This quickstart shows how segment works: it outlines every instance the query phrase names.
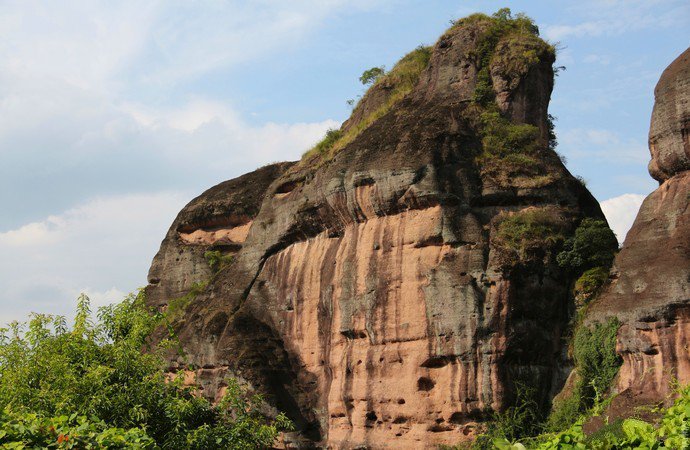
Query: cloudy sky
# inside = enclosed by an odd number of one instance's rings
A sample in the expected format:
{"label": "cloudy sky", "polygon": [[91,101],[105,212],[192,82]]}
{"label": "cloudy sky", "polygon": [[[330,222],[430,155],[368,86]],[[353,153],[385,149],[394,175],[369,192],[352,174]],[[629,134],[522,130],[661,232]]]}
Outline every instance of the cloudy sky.
{"label": "cloudy sky", "polygon": [[87,292],[98,305],[114,300],[145,284],[147,268],[170,222],[185,203],[206,188],[272,161],[296,159],[330,127],[336,126],[349,115],[346,101],[363,93],[357,79],[363,70],[378,64],[391,67],[397,59],[420,43],[432,44],[452,20],[476,11],[492,12],[505,5],[534,17],[546,39],[559,43],[559,65],[567,66],[557,79],[551,110],[558,120],[559,151],[567,157],[570,171],[585,178],[622,240],[644,196],[656,187],[646,171],[648,156],[646,141],[655,84],[662,70],[690,43],[690,7],[686,0],[475,1],[395,0],[117,1],[60,1],[4,0],[0,2],[0,283],[0,322],[23,318],[31,311],[65,313],[71,310],[79,292]]}

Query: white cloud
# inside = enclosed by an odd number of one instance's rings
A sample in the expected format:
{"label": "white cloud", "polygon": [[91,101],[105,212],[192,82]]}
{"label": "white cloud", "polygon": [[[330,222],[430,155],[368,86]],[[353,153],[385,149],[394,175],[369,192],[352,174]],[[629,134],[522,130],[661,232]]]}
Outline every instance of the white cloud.
{"label": "white cloud", "polygon": [[582,18],[582,22],[573,24],[550,24],[544,27],[544,36],[550,41],[561,41],[568,38],[574,38],[608,36],[613,36],[655,27],[667,28],[674,27],[685,27],[690,13],[690,6],[683,0],[590,0],[578,2],[575,6],[570,8],[569,18],[578,17]]}
{"label": "white cloud", "polygon": [[[316,0],[236,2],[221,1],[203,6],[187,2],[78,0],[52,3],[35,0],[12,0],[0,3],[0,201],[6,214],[0,221],[0,279],[4,289],[0,301],[0,322],[23,317],[30,311],[65,313],[71,309],[78,294],[84,290],[98,304],[107,303],[144,284],[148,266],[166,230],[186,199],[204,188],[272,161],[295,159],[322,137],[326,129],[340,125],[334,119],[308,123],[251,123],[233,107],[232,100],[220,101],[195,93],[207,75],[290,49],[338,14],[375,7],[386,0]],[[21,224],[14,216],[31,217]]]}
{"label": "white cloud", "polygon": [[0,323],[25,318],[31,311],[69,315],[80,292],[84,292],[92,298],[95,307],[121,299],[125,293],[145,285],[147,269],[167,229],[190,195],[173,192],[161,192],[153,194],[135,194],[98,198],[54,216],[0,234],[0,284],[4,287],[0,301]]}
{"label": "white cloud", "polygon": [[321,26],[326,19],[340,12],[367,9],[382,4],[385,0],[295,0],[291,1],[265,0],[250,2],[220,1],[201,5],[192,2],[155,0],[146,2],[127,0],[115,2],[104,0],[75,0],[67,2],[45,2],[38,0],[11,0],[0,4],[0,68],[9,76],[48,78],[87,90],[128,89],[127,83],[143,82],[148,86],[168,86],[219,68],[253,59],[296,43]]}
{"label": "white cloud", "polygon": [[645,198],[645,195],[627,193],[623,195],[606,200],[600,203],[602,210],[608,221],[610,226],[617,236],[619,243],[622,244],[638,213],[640,206]]}
{"label": "white cloud", "polygon": [[[244,118],[233,105],[233,100],[211,100],[211,94],[197,94],[207,74],[229,69],[235,64],[287,50],[324,24],[329,17],[381,3],[358,0],[352,3],[343,0],[279,2],[265,0],[243,4],[223,1],[201,7],[183,2],[81,1],[54,3],[24,0],[0,3],[0,159],[0,199],[6,215],[0,218],[0,233],[22,221],[43,217],[86,199],[85,186],[93,193],[136,192],[172,189],[200,189],[272,161],[296,159],[322,136],[327,128],[339,125],[334,119],[308,123],[262,123]],[[20,231],[23,235],[49,232],[33,226]]]}

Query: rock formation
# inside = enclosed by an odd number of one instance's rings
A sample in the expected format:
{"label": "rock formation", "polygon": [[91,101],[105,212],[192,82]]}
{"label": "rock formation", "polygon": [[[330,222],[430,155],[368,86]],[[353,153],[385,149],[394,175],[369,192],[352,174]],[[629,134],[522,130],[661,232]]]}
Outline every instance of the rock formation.
{"label": "rock formation", "polygon": [[621,394],[614,401],[622,404],[617,408],[625,414],[633,414],[635,406],[659,402],[671,394],[673,382],[690,383],[690,265],[690,48],[675,60],[663,73],[655,89],[655,100],[649,135],[649,146],[652,158],[648,168],[650,173],[661,185],[646,198],[615,262],[611,281],[587,314],[591,320],[612,316],[618,317],[622,324],[618,334],[617,351],[624,358],[615,389]]}
{"label": "rock formation", "polygon": [[[450,28],[431,49],[420,49],[400,64],[423,62],[424,68],[412,79],[394,71],[371,88],[340,131],[348,138],[329,151],[312,153],[299,162],[271,165],[208,190],[184,208],[171,227],[149,272],[148,303],[163,308],[182,308],[174,325],[186,355],[171,355],[171,371],[187,370],[208,398],[220,398],[225,376],[238,377],[264,393],[271,406],[287,413],[299,429],[288,445],[354,448],[428,448],[469,439],[489,409],[499,410],[512,402],[515,381],[530,380],[546,403],[562,382],[562,334],[573,311],[572,278],[554,261],[558,247],[584,217],[604,218],[596,201],[579,181],[570,175],[549,145],[548,103],[553,85],[554,51],[522,22],[488,46],[494,53],[482,58],[497,20],[476,15]],[[206,261],[210,250],[226,258],[212,270]],[[477,99],[482,90],[489,90],[489,103]]]}

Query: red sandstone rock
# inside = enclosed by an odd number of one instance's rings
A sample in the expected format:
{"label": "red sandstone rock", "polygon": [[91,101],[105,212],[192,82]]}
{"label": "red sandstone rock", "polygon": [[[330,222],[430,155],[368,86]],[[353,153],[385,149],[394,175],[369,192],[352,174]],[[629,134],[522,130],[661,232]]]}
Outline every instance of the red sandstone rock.
{"label": "red sandstone rock", "polygon": [[676,174],[690,169],[690,47],[678,57],[663,73],[655,89],[655,103],[652,115],[649,136],[649,146],[652,157],[649,166],[649,171],[652,177],[662,182]]}
{"label": "red sandstone rock", "polygon": [[[476,127],[466,117],[476,82],[477,68],[471,56],[481,32],[480,25],[453,28],[435,44],[429,65],[410,94],[319,168],[306,164],[272,166],[210,189],[183,209],[171,228],[150,270],[149,302],[160,307],[212,274],[203,267],[203,250],[215,248],[218,235],[233,241],[234,260],[215,275],[175,326],[187,357],[171,356],[171,370],[181,370],[192,364],[208,398],[217,399],[226,375],[239,377],[266,394],[269,404],[287,413],[299,428],[291,445],[339,448],[431,448],[472,438],[487,409],[498,410],[511,402],[514,379],[528,377],[546,401],[562,384],[561,336],[572,310],[571,279],[555,264],[555,249],[545,249],[537,259],[507,264],[503,248],[496,244],[496,223],[501,214],[533,207],[557,212],[565,231],[572,230],[583,216],[603,217],[595,199],[564,167],[555,153],[547,148],[547,107],[553,83],[553,55],[543,51],[519,78],[500,86],[500,107],[516,122],[539,127],[541,147],[536,158],[550,178],[539,184],[498,182],[482,174],[476,159],[481,147]],[[364,98],[362,109],[382,101]]]}
{"label": "red sandstone rock", "polygon": [[663,183],[646,198],[615,262],[611,282],[593,305],[588,313],[589,321],[612,316],[618,317],[623,324],[618,334],[617,352],[624,358],[615,389],[622,394],[620,401],[625,401],[628,414],[632,414],[634,406],[663,400],[673,393],[672,386],[675,381],[685,384],[690,383],[690,248],[690,175],[688,135],[690,111],[690,48],[674,61],[664,72],[655,90],[656,98],[650,131],[650,173]]}

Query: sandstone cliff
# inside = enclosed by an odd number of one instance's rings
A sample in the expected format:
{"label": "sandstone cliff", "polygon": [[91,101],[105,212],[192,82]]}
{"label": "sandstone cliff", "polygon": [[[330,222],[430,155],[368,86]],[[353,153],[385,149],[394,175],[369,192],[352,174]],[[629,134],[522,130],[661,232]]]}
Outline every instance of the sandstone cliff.
{"label": "sandstone cliff", "polygon": [[690,383],[690,268],[690,48],[675,60],[663,73],[655,89],[655,100],[649,135],[649,146],[652,158],[649,167],[650,174],[660,182],[660,186],[646,198],[615,262],[611,282],[593,305],[588,315],[590,321],[613,315],[623,323],[618,334],[617,350],[624,360],[617,381],[616,389],[621,395],[614,400],[614,408],[627,415],[636,414],[633,407],[662,401],[672,392],[673,382]]}
{"label": "sandstone cliff", "polygon": [[186,370],[210,399],[222,395],[225,376],[239,377],[266,394],[267,402],[288,414],[299,428],[289,445],[382,448],[429,448],[441,443],[453,444],[471,437],[489,409],[498,410],[511,403],[516,380],[535,385],[544,404],[563,383],[562,336],[573,311],[573,275],[561,269],[554,258],[561,245],[584,217],[603,218],[597,202],[580,182],[570,175],[549,145],[548,103],[553,85],[553,49],[539,39],[529,20],[499,20],[475,15],[454,25],[430,49],[418,48],[371,88],[340,131],[338,142],[307,154],[301,162],[273,165],[210,189],[184,208],[171,227],[149,270],[148,303],[161,308],[177,308],[174,325],[186,355],[171,355],[171,371]]}

